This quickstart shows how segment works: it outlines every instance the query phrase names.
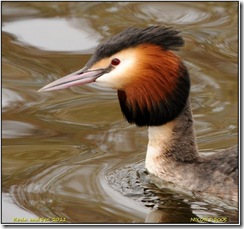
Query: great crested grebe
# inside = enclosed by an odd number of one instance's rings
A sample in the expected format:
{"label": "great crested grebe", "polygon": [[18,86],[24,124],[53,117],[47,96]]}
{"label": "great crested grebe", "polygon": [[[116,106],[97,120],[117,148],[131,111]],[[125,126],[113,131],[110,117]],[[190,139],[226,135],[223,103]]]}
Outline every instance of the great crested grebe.
{"label": "great crested grebe", "polygon": [[203,157],[198,154],[189,99],[190,81],[188,72],[186,67],[180,58],[170,50],[175,50],[185,44],[178,31],[166,27],[152,26],[147,28],[130,28],[109,39],[98,46],[95,52],[84,68],[74,73],[59,79],[43,87],[38,91],[48,91],[68,88],[72,86],[97,82],[103,86],[116,89],[122,112],[129,123],[133,123],[139,126],[149,126],[149,140],[145,162],[145,166],[148,171],[162,180],[176,184],[184,189],[199,193],[204,193],[208,195],[213,195],[236,205],[238,200],[238,158],[237,147],[224,150],[207,157]]}

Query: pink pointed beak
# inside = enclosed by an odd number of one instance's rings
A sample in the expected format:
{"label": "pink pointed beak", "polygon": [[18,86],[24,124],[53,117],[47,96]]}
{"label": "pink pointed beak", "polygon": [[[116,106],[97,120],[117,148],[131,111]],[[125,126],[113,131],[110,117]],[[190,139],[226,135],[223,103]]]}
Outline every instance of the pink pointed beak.
{"label": "pink pointed beak", "polygon": [[87,84],[93,82],[99,77],[110,70],[107,68],[104,69],[88,70],[85,67],[80,70],[54,81],[38,90],[38,92],[46,91],[57,90],[68,88],[73,86]]}

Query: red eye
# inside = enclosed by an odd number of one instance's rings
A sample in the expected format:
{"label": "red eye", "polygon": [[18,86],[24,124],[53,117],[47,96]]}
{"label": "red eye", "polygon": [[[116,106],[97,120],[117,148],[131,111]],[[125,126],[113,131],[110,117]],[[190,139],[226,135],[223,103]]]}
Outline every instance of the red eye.
{"label": "red eye", "polygon": [[115,66],[119,65],[120,64],[120,60],[117,58],[115,58],[111,60],[111,64]]}

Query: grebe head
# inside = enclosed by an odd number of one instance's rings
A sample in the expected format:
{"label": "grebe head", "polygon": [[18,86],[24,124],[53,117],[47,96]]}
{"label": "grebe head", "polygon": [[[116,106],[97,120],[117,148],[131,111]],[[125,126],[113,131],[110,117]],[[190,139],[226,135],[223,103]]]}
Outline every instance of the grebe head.
{"label": "grebe head", "polygon": [[53,82],[40,89],[39,91],[47,91],[67,88],[72,86],[96,82],[102,86],[117,89],[120,103],[121,109],[128,122],[133,123],[139,126],[157,126],[162,125],[176,118],[185,106],[189,93],[190,83],[187,70],[180,58],[170,50],[176,50],[184,44],[182,37],[179,36],[179,32],[167,27],[152,26],[145,29],[139,28],[130,28],[109,39],[98,46],[95,52],[84,68],[74,73]]}

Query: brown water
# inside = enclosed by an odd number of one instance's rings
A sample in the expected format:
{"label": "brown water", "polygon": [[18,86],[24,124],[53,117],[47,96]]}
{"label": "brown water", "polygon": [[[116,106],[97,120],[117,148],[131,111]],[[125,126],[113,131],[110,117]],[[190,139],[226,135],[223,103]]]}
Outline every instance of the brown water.
{"label": "brown water", "polygon": [[60,91],[37,93],[38,89],[50,82],[82,67],[90,57],[92,51],[99,42],[129,26],[166,25],[181,30],[186,44],[178,53],[184,60],[190,72],[192,81],[191,98],[197,136],[197,140],[200,152],[212,152],[238,144],[238,2],[172,2],[116,3],[48,2],[2,2],[2,8],[2,139],[2,180],[3,202],[3,223],[16,222],[16,218],[26,222],[43,220],[70,223],[127,223],[164,222],[165,217],[173,217],[176,222],[182,222],[182,218],[199,217],[227,217],[230,222],[235,221],[235,211],[225,209],[197,200],[157,190],[158,196],[163,198],[164,207],[158,208],[150,206],[146,207],[138,201],[120,194],[107,183],[108,174],[120,168],[135,164],[144,159],[147,142],[147,129],[127,124],[121,114],[115,91],[98,87],[94,84]]}

